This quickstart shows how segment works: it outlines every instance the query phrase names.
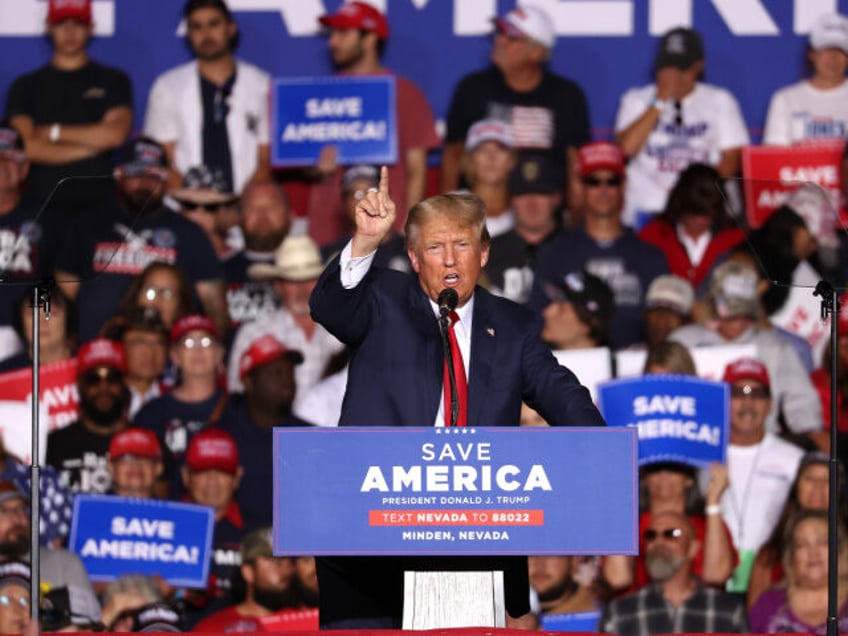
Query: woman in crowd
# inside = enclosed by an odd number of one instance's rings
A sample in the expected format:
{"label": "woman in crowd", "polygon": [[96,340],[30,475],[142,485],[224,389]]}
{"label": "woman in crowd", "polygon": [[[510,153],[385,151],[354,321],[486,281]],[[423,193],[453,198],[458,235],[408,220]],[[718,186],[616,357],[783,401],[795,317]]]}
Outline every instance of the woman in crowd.
{"label": "woman in crowd", "polygon": [[[78,315],[75,302],[67,298],[57,286],[50,294],[50,316],[48,320],[44,312],[40,310],[39,332],[40,364],[45,365],[74,357],[77,344],[78,324]],[[25,346],[25,350],[0,362],[0,373],[32,366],[33,322],[32,318],[31,293],[25,292],[16,302],[13,315],[13,328]]]}
{"label": "woman in crowd", "polygon": [[713,167],[703,164],[692,164],[683,171],[669,195],[665,211],[641,230],[639,237],[662,250],[666,257],[671,273],[688,280],[696,290],[707,278],[717,259],[744,240],[744,233],[727,213],[721,188],[722,178]]}
{"label": "woman in crowd", "polygon": [[[829,499],[829,455],[820,451],[811,451],[804,456],[799,466],[798,472],[778,522],[770,538],[760,549],[753,563],[748,590],[748,606],[752,607],[767,588],[780,582],[785,577],[781,559],[785,547],[784,540],[788,522],[800,512],[804,510],[827,511]],[[848,529],[848,503],[841,497],[840,520],[844,528]],[[844,474],[840,467],[840,483],[844,487]]]}
{"label": "woman in crowd", "polygon": [[190,313],[193,305],[192,288],[180,267],[160,261],[156,261],[148,265],[134,280],[127,290],[116,312],[119,316],[129,316],[135,306],[150,306],[155,307],[168,330],[172,327],[176,320]]}
{"label": "woman in crowd", "polygon": [[512,128],[502,120],[486,119],[477,122],[469,129],[461,162],[464,178],[471,192],[480,197],[486,203],[487,217],[487,228],[492,237],[502,234],[513,228],[514,221],[508,184],[510,173],[515,165],[516,157],[513,148]]}
{"label": "woman in crowd", "polygon": [[[826,622],[828,615],[828,512],[817,510],[803,510],[790,520],[786,529],[782,559],[785,576],[785,585],[774,586],[763,592],[749,612],[750,626],[753,633],[806,633],[823,634],[827,632]],[[841,525],[838,530],[839,545],[838,558],[839,581],[837,598],[839,634],[848,631],[848,587],[845,579],[848,572],[848,555],[845,530]]]}

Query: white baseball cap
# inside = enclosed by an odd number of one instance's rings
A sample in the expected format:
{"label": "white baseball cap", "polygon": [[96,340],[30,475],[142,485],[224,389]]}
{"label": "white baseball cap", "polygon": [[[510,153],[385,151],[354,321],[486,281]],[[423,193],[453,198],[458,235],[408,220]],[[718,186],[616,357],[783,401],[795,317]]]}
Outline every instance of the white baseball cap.
{"label": "white baseball cap", "polygon": [[551,17],[543,10],[535,6],[517,6],[505,15],[494,20],[496,27],[505,34],[528,38],[542,45],[547,49],[553,48],[556,38]]}
{"label": "white baseball cap", "polygon": [[813,25],[810,32],[809,45],[815,50],[820,50],[830,48],[837,48],[848,54],[848,18],[839,14],[826,14],[819,17]]}
{"label": "white baseball cap", "polygon": [[469,151],[473,150],[485,141],[494,141],[507,148],[513,149],[514,143],[511,126],[507,122],[496,119],[485,119],[476,122],[470,127],[466,137],[465,149]]}

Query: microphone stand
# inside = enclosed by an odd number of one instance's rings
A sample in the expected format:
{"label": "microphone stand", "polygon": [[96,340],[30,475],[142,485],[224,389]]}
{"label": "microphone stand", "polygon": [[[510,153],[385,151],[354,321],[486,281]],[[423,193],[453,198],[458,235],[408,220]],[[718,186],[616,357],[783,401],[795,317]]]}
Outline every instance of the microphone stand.
{"label": "microphone stand", "polygon": [[450,426],[454,428],[457,424],[459,412],[459,401],[455,373],[453,365],[453,358],[448,335],[448,330],[450,327],[450,319],[448,315],[449,311],[446,307],[441,307],[440,312],[439,323],[443,349],[448,372],[450,389],[451,401]]}
{"label": "microphone stand", "polygon": [[839,504],[838,457],[837,453],[838,409],[837,395],[838,387],[838,319],[840,308],[837,291],[827,281],[819,281],[813,294],[821,297],[821,320],[831,317],[831,361],[830,446],[829,469],[828,538],[828,613],[826,627],[827,636],[838,636],[839,630],[837,599],[838,587],[838,560],[839,548],[838,544]]}
{"label": "microphone stand", "polygon": [[50,294],[53,287],[53,281],[42,281],[34,285],[32,291],[32,382],[31,405],[32,424],[31,433],[30,531],[31,536],[30,551],[31,579],[30,606],[31,619],[36,625],[39,617],[40,577],[40,467],[39,462],[40,452],[39,448],[40,356],[40,311],[43,306],[46,320],[50,318]]}

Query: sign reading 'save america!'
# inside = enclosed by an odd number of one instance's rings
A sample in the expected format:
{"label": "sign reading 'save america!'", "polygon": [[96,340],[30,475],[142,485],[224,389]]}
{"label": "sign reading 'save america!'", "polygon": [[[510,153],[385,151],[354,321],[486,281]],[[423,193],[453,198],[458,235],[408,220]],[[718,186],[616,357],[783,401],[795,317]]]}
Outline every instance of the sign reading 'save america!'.
{"label": "sign reading 'save america!'", "polygon": [[398,428],[275,428],[274,550],[279,555],[358,555],[637,554],[637,439],[633,429],[528,427]]}

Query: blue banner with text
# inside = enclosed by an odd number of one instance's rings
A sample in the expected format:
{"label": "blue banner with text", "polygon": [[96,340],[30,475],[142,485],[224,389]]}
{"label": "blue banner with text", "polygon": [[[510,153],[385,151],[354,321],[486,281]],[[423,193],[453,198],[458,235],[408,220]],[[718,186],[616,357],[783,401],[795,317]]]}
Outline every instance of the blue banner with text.
{"label": "blue banner with text", "polygon": [[413,555],[637,554],[637,441],[632,429],[515,427],[463,428],[398,428],[276,429],[274,441],[275,464],[274,525],[275,554],[288,555]]}
{"label": "blue banner with text", "polygon": [[272,163],[276,166],[314,166],[324,146],[335,146],[338,151],[338,164],[394,164],[397,158],[397,138],[394,76],[379,77],[330,77],[275,80],[273,88]]}
{"label": "blue banner with text", "polygon": [[214,522],[213,508],[190,504],[100,495],[76,495],[74,502],[74,509],[69,548],[80,557],[92,581],[109,581],[125,573],[159,574],[168,583],[175,586],[202,588],[207,587]]}
{"label": "blue banner with text", "polygon": [[725,383],[706,380],[690,376],[660,375],[647,375],[642,377],[613,380],[598,386],[599,407],[609,426],[634,428],[638,430],[639,446],[639,464],[673,461],[707,468],[713,461],[724,463],[728,438],[729,416],[729,390]]}

